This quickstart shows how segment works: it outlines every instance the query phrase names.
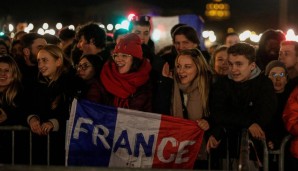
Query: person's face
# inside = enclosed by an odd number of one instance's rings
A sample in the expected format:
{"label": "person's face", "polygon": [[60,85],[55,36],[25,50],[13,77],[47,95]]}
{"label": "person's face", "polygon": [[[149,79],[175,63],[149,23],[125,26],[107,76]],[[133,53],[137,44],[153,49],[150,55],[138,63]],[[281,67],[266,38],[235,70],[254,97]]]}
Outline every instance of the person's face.
{"label": "person's face", "polygon": [[238,36],[236,35],[231,35],[226,37],[226,41],[225,44],[229,47],[235,44],[240,42],[240,40]]}
{"label": "person's face", "polygon": [[51,54],[44,50],[40,50],[37,56],[38,65],[39,71],[43,76],[50,79],[51,80],[56,73],[59,66],[60,67],[62,64],[62,59],[58,58],[59,59],[55,59]]}
{"label": "person's face", "polygon": [[196,65],[193,60],[191,56],[187,55],[180,55],[177,60],[176,69],[180,83],[183,85],[189,85],[195,78],[197,74],[198,70]]}
{"label": "person's face", "polygon": [[293,68],[297,65],[298,61],[298,57],[296,55],[295,49],[294,45],[281,45],[279,53],[279,59],[281,62],[285,64],[286,68],[289,69]]}
{"label": "person's face", "polygon": [[21,44],[15,44],[12,48],[11,52],[13,57],[19,57],[23,55],[22,51],[22,47]]}
{"label": "person's face", "polygon": [[148,43],[150,36],[150,27],[148,26],[143,26],[138,25],[134,26],[134,27],[132,31],[132,33],[134,33],[138,35],[140,37],[142,45],[143,44],[148,44]]}
{"label": "person's face", "polygon": [[252,70],[253,70],[257,67],[256,66],[255,62],[251,62],[243,55],[234,55],[230,54],[228,57],[229,67],[229,73],[232,78],[235,82],[242,82],[247,81],[250,77]]}
{"label": "person's face", "polygon": [[274,87],[276,93],[282,93],[284,90],[287,83],[287,77],[285,69],[281,67],[275,67],[271,69],[269,73],[268,77],[272,80]]}
{"label": "person's face", "polygon": [[222,50],[224,51],[219,51],[215,56],[214,68],[217,74],[222,75],[227,75],[229,70],[228,61],[228,55],[226,50]]}
{"label": "person's face", "polygon": [[36,38],[38,39],[34,40],[33,44],[31,46],[31,50],[32,54],[36,57],[41,48],[43,48],[47,43],[45,39],[41,38]]}
{"label": "person's face", "polygon": [[30,62],[36,64],[37,62],[37,55],[41,48],[43,48],[47,43],[45,39],[41,38],[36,38],[38,39],[34,40],[33,44],[31,45],[31,49],[29,58]]}
{"label": "person's face", "polygon": [[81,36],[78,43],[77,44],[77,48],[79,48],[83,53],[84,54],[91,54],[90,51],[91,53],[90,47],[91,49],[91,41],[89,44],[88,42],[85,38],[84,34],[83,36]]}
{"label": "person's face", "polygon": [[5,89],[12,83],[13,79],[13,74],[12,70],[9,66],[9,64],[5,63],[0,63],[0,91],[3,91]]}
{"label": "person's face", "polygon": [[115,53],[114,55],[113,53],[113,58],[116,65],[120,74],[124,74],[129,72],[132,66],[133,62],[133,57],[131,55],[119,53]]}
{"label": "person's face", "polygon": [[182,50],[189,49],[197,48],[198,46],[197,44],[192,42],[189,40],[183,35],[175,35],[174,40],[174,44],[175,48],[178,53]]}
{"label": "person's face", "polygon": [[77,72],[77,73],[79,76],[80,77],[84,80],[90,80],[94,77],[95,73],[94,67],[92,65],[86,58],[82,58],[84,59],[81,59],[77,67],[76,66]]}
{"label": "person's face", "polygon": [[6,46],[2,45],[0,45],[0,55],[4,55],[8,54],[8,52]]}
{"label": "person's face", "polygon": [[266,42],[265,49],[267,55],[268,53],[268,57],[269,55],[272,59],[276,60],[278,58],[278,54],[280,49],[280,42],[278,40],[274,39],[270,39]]}

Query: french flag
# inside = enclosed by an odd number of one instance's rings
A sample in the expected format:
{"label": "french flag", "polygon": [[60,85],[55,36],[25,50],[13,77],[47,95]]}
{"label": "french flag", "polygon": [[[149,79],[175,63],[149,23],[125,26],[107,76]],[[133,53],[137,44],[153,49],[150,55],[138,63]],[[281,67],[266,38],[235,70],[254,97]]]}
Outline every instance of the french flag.
{"label": "french flag", "polygon": [[170,16],[166,17],[162,16],[155,16],[151,17],[152,31],[151,37],[155,44],[156,53],[157,52],[162,48],[173,43],[172,40],[170,33],[171,28],[175,25],[179,23],[186,24],[189,26],[193,27],[197,32],[201,43],[200,46],[202,50],[205,50],[205,47],[203,38],[201,34],[203,30],[204,24],[203,19],[200,17],[196,15],[190,14],[186,14],[188,15]]}
{"label": "french flag", "polygon": [[68,166],[90,166],[130,168],[169,168],[192,169],[195,161],[199,152],[204,132],[198,127],[196,122],[179,118],[152,113],[142,112],[133,110],[118,108],[97,104],[84,100],[74,100],[72,107],[67,133],[66,161]]}

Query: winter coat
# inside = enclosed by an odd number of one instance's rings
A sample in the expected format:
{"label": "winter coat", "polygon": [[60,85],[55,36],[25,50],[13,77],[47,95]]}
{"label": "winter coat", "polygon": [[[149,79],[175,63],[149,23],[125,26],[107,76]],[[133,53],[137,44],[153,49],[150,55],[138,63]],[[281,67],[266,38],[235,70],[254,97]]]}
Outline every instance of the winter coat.
{"label": "winter coat", "polygon": [[271,120],[273,114],[276,112],[277,100],[271,80],[260,73],[259,75],[244,82],[236,82],[226,76],[218,78],[216,82],[212,86],[210,97],[210,118],[213,122],[211,133],[218,141],[227,137],[229,141],[229,148],[232,155],[237,155],[239,151],[239,143],[241,136],[241,132],[243,129],[247,129],[254,123],[256,123],[265,131]]}
{"label": "winter coat", "polygon": [[292,92],[288,100],[284,110],[283,113],[283,118],[286,128],[294,137],[292,141],[291,140],[291,145],[290,150],[292,154],[295,158],[298,158],[298,86],[296,86],[296,87]]}

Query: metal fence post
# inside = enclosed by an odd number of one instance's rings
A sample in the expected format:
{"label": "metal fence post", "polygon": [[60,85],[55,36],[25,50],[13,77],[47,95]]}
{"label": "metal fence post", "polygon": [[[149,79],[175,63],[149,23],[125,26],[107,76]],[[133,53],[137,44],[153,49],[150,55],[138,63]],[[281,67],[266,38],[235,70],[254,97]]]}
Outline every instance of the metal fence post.
{"label": "metal fence post", "polygon": [[12,165],[16,164],[15,163],[15,132],[16,131],[12,130],[12,150],[11,148],[12,156]]}
{"label": "metal fence post", "polygon": [[269,154],[267,145],[266,140],[262,140],[263,148],[263,171],[268,171],[269,169]]}
{"label": "metal fence post", "polygon": [[33,132],[29,131],[29,164],[31,167],[32,163],[32,133]]}
{"label": "metal fence post", "polygon": [[248,131],[249,130],[245,129],[242,131],[241,142],[240,153],[238,169],[240,171],[249,171],[249,136]]}
{"label": "metal fence post", "polygon": [[47,164],[49,167],[50,163],[50,136],[48,133],[47,138]]}
{"label": "metal fence post", "polygon": [[292,135],[290,135],[286,136],[285,138],[283,138],[280,148],[279,164],[279,171],[284,171],[284,161],[285,149],[286,143],[290,140],[291,136]]}

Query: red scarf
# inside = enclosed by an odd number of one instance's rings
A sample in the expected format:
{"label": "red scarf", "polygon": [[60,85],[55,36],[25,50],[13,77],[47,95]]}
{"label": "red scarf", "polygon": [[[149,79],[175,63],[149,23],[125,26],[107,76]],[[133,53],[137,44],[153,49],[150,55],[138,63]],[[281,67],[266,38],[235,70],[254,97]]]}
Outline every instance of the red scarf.
{"label": "red scarf", "polygon": [[140,67],[138,71],[124,74],[120,74],[118,71],[116,64],[112,61],[110,61],[106,62],[102,69],[100,77],[102,82],[104,86],[107,91],[115,96],[114,103],[115,107],[124,107],[128,108],[128,97],[134,93],[136,92],[137,88],[145,84],[149,79],[151,68],[151,66],[149,62],[145,59]]}

